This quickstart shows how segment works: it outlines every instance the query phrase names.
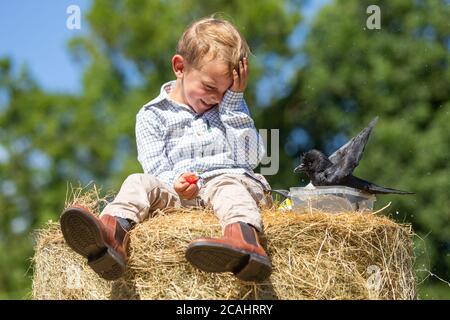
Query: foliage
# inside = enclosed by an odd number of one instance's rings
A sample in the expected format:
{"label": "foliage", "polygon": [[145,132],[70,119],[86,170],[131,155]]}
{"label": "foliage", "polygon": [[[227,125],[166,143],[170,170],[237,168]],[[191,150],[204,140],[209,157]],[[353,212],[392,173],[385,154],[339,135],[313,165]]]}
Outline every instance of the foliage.
{"label": "foliage", "polygon": [[[291,172],[302,152],[313,147],[330,152],[362,128],[377,114],[380,118],[356,174],[379,184],[417,192],[415,196],[379,197],[378,207],[392,201],[389,211],[397,220],[411,222],[419,236],[416,247],[418,259],[417,269],[425,269],[445,279],[450,279],[450,230],[449,226],[450,152],[450,90],[449,48],[450,40],[450,7],[446,1],[411,1],[405,0],[377,1],[337,0],[326,5],[309,25],[305,42],[300,46],[289,44],[302,22],[300,15],[301,2],[293,0],[230,1],[218,0],[203,2],[193,1],[95,0],[86,18],[90,29],[86,36],[73,39],[69,45],[73,58],[84,71],[82,94],[77,96],[44,92],[24,69],[16,71],[10,58],[0,61],[0,298],[25,298],[30,286],[30,258],[32,254],[32,231],[50,219],[57,220],[64,205],[68,183],[84,185],[93,180],[106,192],[117,189],[128,174],[141,171],[136,155],[134,136],[135,115],[141,106],[157,94],[162,83],[173,79],[170,62],[177,40],[185,26],[193,20],[217,12],[234,22],[246,37],[254,54],[251,58],[251,79],[246,98],[258,128],[280,129],[280,169],[277,175],[267,177],[274,187],[286,187],[307,183]],[[450,298],[450,287],[431,275],[420,287],[420,298]],[[381,7],[381,30],[368,30],[366,7],[375,3]],[[263,101],[259,99],[268,84],[275,93]],[[419,278],[429,276],[428,272],[418,271]]]}

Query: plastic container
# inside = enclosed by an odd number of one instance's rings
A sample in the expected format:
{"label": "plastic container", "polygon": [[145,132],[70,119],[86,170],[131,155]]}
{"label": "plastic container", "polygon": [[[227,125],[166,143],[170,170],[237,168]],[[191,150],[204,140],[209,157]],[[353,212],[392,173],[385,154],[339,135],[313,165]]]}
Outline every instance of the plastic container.
{"label": "plastic container", "polygon": [[376,196],[361,192],[357,189],[341,186],[324,186],[322,187],[307,188],[301,187],[296,187],[290,188],[290,192],[293,209],[316,209],[321,211],[334,213],[339,212],[360,211],[373,210],[373,205],[376,200]]}

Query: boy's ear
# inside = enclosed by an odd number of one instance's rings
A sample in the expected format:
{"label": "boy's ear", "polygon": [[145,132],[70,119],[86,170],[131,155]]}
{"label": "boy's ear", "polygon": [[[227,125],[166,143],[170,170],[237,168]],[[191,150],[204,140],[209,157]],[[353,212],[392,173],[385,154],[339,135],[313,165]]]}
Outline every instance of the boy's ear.
{"label": "boy's ear", "polygon": [[172,67],[175,74],[177,78],[182,78],[184,73],[185,67],[185,61],[183,57],[181,55],[177,54],[173,56],[172,61]]}

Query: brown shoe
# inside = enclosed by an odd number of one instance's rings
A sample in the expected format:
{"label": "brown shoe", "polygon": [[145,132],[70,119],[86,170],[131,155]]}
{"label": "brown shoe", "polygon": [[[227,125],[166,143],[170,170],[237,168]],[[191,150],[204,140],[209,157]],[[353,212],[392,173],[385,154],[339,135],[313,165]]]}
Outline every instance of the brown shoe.
{"label": "brown shoe", "polygon": [[238,222],[226,226],[224,232],[224,236],[218,239],[212,238],[203,238],[192,241],[189,245],[186,251],[186,259],[194,266],[201,270],[208,272],[233,272],[237,278],[246,281],[262,281],[269,277],[272,270],[272,266],[269,258],[260,243],[256,229],[244,222]]}
{"label": "brown shoe", "polygon": [[68,245],[76,252],[87,258],[89,266],[104,279],[109,280],[114,280],[120,278],[123,274],[126,268],[127,256],[127,250],[129,235],[127,231],[122,228],[115,217],[104,214],[99,218],[90,212],[87,208],[77,205],[65,209],[60,218],[61,229],[64,237]]}

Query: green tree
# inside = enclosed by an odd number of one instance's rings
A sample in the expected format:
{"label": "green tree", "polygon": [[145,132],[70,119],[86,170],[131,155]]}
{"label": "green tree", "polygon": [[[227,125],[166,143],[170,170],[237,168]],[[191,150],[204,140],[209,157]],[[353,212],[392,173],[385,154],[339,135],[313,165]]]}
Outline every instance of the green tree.
{"label": "green tree", "polygon": [[[142,171],[136,157],[134,134],[135,117],[138,110],[158,93],[162,83],[173,79],[170,63],[177,41],[183,30],[192,20],[218,12],[235,22],[247,37],[255,55],[252,66],[252,83],[266,72],[263,67],[267,56],[275,53],[281,58],[288,59],[294,54],[285,45],[286,40],[300,20],[299,1],[288,1],[266,0],[257,2],[216,0],[207,2],[170,0],[166,1],[154,1],[140,0],[126,1],[95,0],[86,18],[90,28],[87,36],[70,41],[70,50],[81,68],[85,68],[82,86],[82,92],[79,96],[50,94],[42,91],[25,70],[18,74],[14,72],[9,59],[1,60],[0,69],[0,109],[0,298],[25,298],[30,289],[30,259],[32,255],[32,231],[50,219],[56,220],[63,208],[68,183],[84,185],[91,181],[104,187],[103,191],[117,190],[125,177],[130,173]],[[248,100],[254,111],[256,85],[250,85]]]}
{"label": "green tree", "polygon": [[[274,125],[289,131],[283,133],[282,145],[288,146],[282,162],[289,163],[289,156],[299,157],[303,151],[313,147],[330,152],[364,127],[376,115],[381,116],[355,174],[379,184],[416,192],[416,196],[379,196],[378,207],[383,208],[388,202],[393,202],[388,210],[396,220],[411,222],[418,235],[416,243],[417,270],[426,269],[445,279],[450,279],[450,210],[450,200],[448,193],[450,186],[450,90],[449,47],[450,41],[450,26],[448,22],[450,7],[447,1],[416,1],[400,0],[380,1],[340,0],[326,5],[313,22],[301,54],[305,64],[293,77],[290,89],[284,97],[265,110],[262,126]],[[450,289],[448,285],[431,276],[420,288],[420,298],[450,298]],[[381,8],[381,30],[369,30],[366,26],[366,8],[374,3]],[[273,184],[293,185],[298,184],[298,178],[291,174],[293,166],[288,165],[273,180]],[[420,281],[429,274],[423,270],[417,272]]]}
{"label": "green tree", "polygon": [[[79,96],[47,93],[23,70],[17,74],[7,58],[0,62],[0,298],[24,298],[30,289],[30,273],[26,276],[32,254],[32,231],[50,219],[56,220],[63,208],[68,182],[86,184],[92,180],[104,187],[103,191],[117,190],[126,175],[142,171],[136,159],[134,135],[135,116],[140,107],[157,94],[162,83],[173,79],[170,63],[178,38],[185,26],[194,19],[219,12],[234,22],[246,37],[253,51],[250,85],[246,97],[258,128],[280,129],[280,169],[277,175],[268,177],[274,187],[286,187],[307,183],[291,172],[302,152],[313,147],[330,152],[366,125],[373,116],[379,115],[380,119],[356,174],[380,184],[417,192],[413,197],[389,196],[378,199],[379,209],[392,200],[388,211],[399,221],[412,222],[415,230],[424,240],[417,239],[418,269],[426,269],[449,280],[449,183],[450,135],[449,62],[450,8],[446,1],[415,1],[403,0],[377,1],[337,0],[324,7],[311,25],[304,44],[295,46],[290,40],[300,21],[300,1],[290,0],[234,1],[216,0],[204,2],[193,1],[95,0],[86,18],[90,33],[70,41],[70,51],[84,72],[82,92]],[[449,287],[431,276],[421,287],[421,298],[450,297]],[[374,3],[381,7],[381,30],[368,30],[366,8]],[[276,92],[261,101],[262,91]],[[428,273],[418,272],[422,279]]]}

